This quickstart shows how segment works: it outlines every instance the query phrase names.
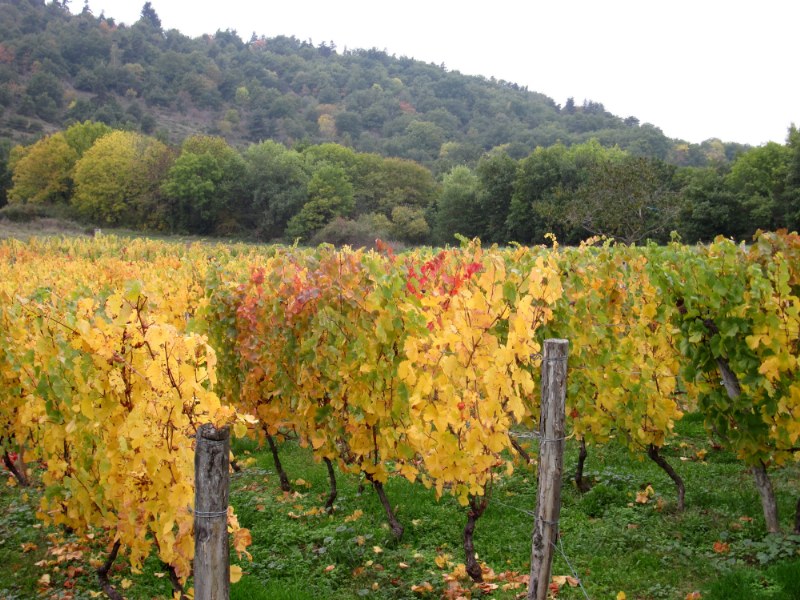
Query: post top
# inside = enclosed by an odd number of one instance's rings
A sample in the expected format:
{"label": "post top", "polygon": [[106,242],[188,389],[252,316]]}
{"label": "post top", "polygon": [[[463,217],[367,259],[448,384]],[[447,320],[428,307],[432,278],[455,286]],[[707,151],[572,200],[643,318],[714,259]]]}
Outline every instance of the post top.
{"label": "post top", "polygon": [[204,439],[214,441],[223,441],[229,437],[229,430],[228,426],[217,429],[212,423],[204,423],[198,429],[197,434],[198,438],[202,437]]}

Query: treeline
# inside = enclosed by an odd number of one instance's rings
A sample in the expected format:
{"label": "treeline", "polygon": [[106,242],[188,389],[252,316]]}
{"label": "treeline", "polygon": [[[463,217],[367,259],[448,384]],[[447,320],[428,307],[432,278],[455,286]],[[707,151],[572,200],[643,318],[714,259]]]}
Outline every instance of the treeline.
{"label": "treeline", "polygon": [[639,157],[615,147],[606,149],[596,139],[569,147],[562,144],[538,148],[520,160],[499,149],[484,154],[474,167],[455,165],[439,181],[429,169],[414,161],[359,152],[335,143],[287,147],[275,141],[256,142],[239,151],[219,136],[191,135],[179,146],[170,146],[152,136],[87,121],[9,151],[7,202],[0,215],[19,219],[42,214],[69,216],[94,224],[175,233],[235,236],[252,240],[369,245],[377,238],[414,245],[452,243],[456,234],[480,238],[488,243],[542,243],[550,232],[566,243],[575,243],[591,235],[606,235],[628,243],[665,240],[674,229],[688,242],[707,241],[720,234],[744,240],[760,229],[800,229],[800,132],[792,125],[784,145],[772,143],[743,152],[733,163],[704,167],[678,167],[654,158]]}
{"label": "treeline", "polygon": [[745,146],[712,139],[697,145],[667,138],[657,126],[610,114],[599,101],[568,99],[562,107],[550,98],[510,82],[473,76],[376,49],[340,49],[332,42],[313,43],[283,36],[268,38],[254,34],[246,42],[233,30],[191,39],[174,29],[165,31],[153,6],[146,2],[136,23],[124,25],[104,15],[94,15],[88,2],[79,14],[70,14],[66,1],[0,0],[0,137],[30,144],[35,137],[87,120],[155,136],[163,142],[177,143],[193,134],[218,135],[239,148],[271,138],[288,146],[334,142],[358,151],[416,160],[440,176],[461,163],[474,167],[485,152],[501,147],[513,159],[522,159],[537,147],[547,147],[560,142],[569,147],[596,138],[604,147],[618,146],[634,155],[654,157],[681,166],[700,166],[732,160]]}

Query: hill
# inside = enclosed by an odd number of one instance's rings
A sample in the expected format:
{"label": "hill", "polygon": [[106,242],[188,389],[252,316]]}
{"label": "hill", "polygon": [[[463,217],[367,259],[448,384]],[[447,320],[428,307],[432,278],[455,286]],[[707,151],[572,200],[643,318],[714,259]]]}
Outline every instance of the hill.
{"label": "hill", "polygon": [[332,41],[316,45],[290,37],[253,37],[245,42],[233,31],[221,31],[193,39],[176,30],[163,30],[155,8],[147,2],[138,21],[129,26],[92,12],[87,3],[79,15],[70,14],[67,1],[1,0],[0,7],[0,138],[26,144],[39,136],[88,119],[119,128],[137,130],[176,144],[192,134],[220,135],[237,147],[271,138],[288,146],[335,142],[360,151],[416,160],[440,175],[456,164],[475,165],[482,154],[500,146],[513,158],[522,159],[538,146],[547,147],[560,141],[568,146],[594,138],[607,147],[616,145],[632,154],[657,158],[679,165],[701,166],[710,162],[729,161],[745,146],[710,140],[698,145],[667,138],[657,126],[610,114],[599,101],[569,99],[563,107],[547,96],[510,82],[473,76],[372,48],[340,51]]}

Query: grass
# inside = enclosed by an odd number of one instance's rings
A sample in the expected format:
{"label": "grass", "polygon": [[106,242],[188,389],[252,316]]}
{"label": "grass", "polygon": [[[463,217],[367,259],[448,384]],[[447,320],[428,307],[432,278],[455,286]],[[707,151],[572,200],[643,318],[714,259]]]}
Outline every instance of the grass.
{"label": "grass", "polygon": [[[567,444],[561,523],[563,556],[557,556],[552,572],[557,575],[577,574],[591,599],[615,598],[623,590],[628,599],[682,599],[697,591],[705,599],[800,600],[800,537],[766,535],[758,497],[747,470],[727,452],[714,449],[696,416],[689,415],[679,425],[680,438],[663,453],[686,481],[686,511],[676,512],[674,485],[654,463],[631,455],[615,445],[590,449],[587,470],[595,486],[581,495],[569,481],[577,461],[577,443]],[[338,474],[339,495],[333,516],[321,511],[327,492],[327,474],[323,463],[314,463],[308,451],[289,441],[283,444],[280,455],[298,493],[285,496],[280,490],[270,454],[248,440],[236,440],[233,449],[249,465],[232,477],[231,500],[242,524],[253,532],[252,561],[238,560],[246,575],[230,590],[233,599],[399,599],[444,597],[447,576],[464,560],[460,537],[466,512],[449,496],[437,501],[432,492],[402,480],[391,480],[386,489],[406,530],[401,541],[393,540],[375,493],[368,487],[360,493],[358,477]],[[102,559],[104,549],[37,526],[34,514],[39,492],[6,487],[0,495],[0,598],[89,598],[97,588],[91,563]],[[497,481],[489,508],[478,522],[474,543],[481,559],[499,575],[504,572],[528,573],[536,478],[529,466],[518,464],[514,474]],[[162,566],[153,557],[140,574],[132,575],[122,560],[111,580],[119,587],[124,578],[133,583],[124,593],[130,599],[169,598],[170,588]],[[800,493],[800,469],[797,464],[773,473],[784,530],[791,530],[795,503]],[[497,590],[484,594],[464,581],[451,584],[468,590],[472,598],[512,599],[523,590],[502,590],[502,579]],[[81,557],[55,565],[51,550],[76,541]],[[645,505],[635,502],[636,492],[651,484],[656,494]],[[568,599],[584,598],[582,589],[563,586],[557,597]],[[435,590],[425,596],[411,590],[427,583]],[[38,583],[43,575],[50,574],[49,586]],[[50,560],[50,566],[35,566],[41,560]]]}

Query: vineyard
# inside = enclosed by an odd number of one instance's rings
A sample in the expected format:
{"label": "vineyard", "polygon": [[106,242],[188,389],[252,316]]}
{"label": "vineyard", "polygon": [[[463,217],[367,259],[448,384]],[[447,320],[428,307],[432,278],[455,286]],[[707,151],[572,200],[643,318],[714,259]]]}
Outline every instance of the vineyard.
{"label": "vineyard", "polygon": [[[385,541],[356,540],[356,552],[340,558],[355,580],[383,554],[406,548],[408,564],[426,558],[405,542],[419,537],[419,519],[406,520],[393,494],[416,494],[448,509],[447,525],[461,547],[438,548],[432,560],[443,574],[408,580],[399,575],[362,590],[379,598],[513,596],[524,591],[525,556],[503,556],[510,566],[483,561],[481,519],[502,527],[490,512],[510,499],[535,498],[535,477],[542,340],[568,338],[567,436],[577,453],[573,478],[576,494],[597,498],[611,488],[584,467],[611,452],[651,462],[675,490],[644,484],[629,504],[653,506],[659,517],[679,523],[692,495],[680,458],[703,463],[705,451],[687,456],[678,433],[684,421],[749,476],[745,485],[757,491],[761,508],[750,528],[781,540],[776,558],[796,557],[800,528],[798,473],[800,446],[800,236],[781,232],[760,234],[748,247],[720,239],[704,248],[680,245],[630,247],[596,239],[579,247],[484,248],[475,240],[459,248],[398,253],[379,245],[378,251],[180,244],[99,236],[92,240],[44,239],[0,244],[0,441],[13,503],[37,493],[36,519],[47,529],[94,547],[93,559],[78,567],[98,580],[82,579],[113,598],[132,594],[130,574],[157,569],[177,597],[191,594],[194,483],[193,446],[199,425],[230,426],[235,436],[233,463],[247,501],[227,513],[235,561],[230,577],[252,587],[269,582],[269,569],[255,569],[261,544],[284,545],[279,539],[258,539],[267,496],[279,498],[269,518],[307,523],[336,518],[346,528],[365,513],[354,501],[357,487],[383,511]],[[65,576],[57,560],[42,562],[38,593],[53,593],[49,583]],[[589,592],[606,598],[602,574],[575,573],[570,582],[584,579]],[[728,555],[725,540],[712,540],[716,554]],[[515,534],[530,549],[530,528]],[[566,584],[561,597],[581,597]],[[122,563],[128,567],[121,582],[114,580]],[[487,554],[499,561],[503,552],[494,547]],[[319,575],[337,571],[332,560]],[[642,592],[628,597],[671,597]]]}

